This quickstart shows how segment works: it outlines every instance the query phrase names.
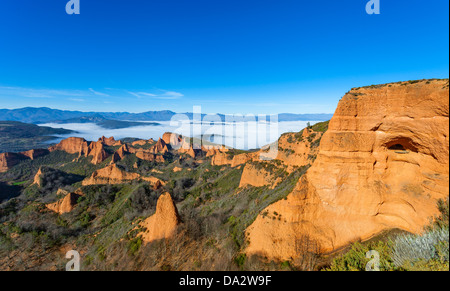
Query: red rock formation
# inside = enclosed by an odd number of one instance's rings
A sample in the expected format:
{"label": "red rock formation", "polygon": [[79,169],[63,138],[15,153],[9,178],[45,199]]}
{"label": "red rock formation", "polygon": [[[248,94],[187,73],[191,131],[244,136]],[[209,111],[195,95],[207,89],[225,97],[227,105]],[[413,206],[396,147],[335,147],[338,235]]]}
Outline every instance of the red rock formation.
{"label": "red rock formation", "polygon": [[164,157],[161,155],[154,154],[152,150],[147,150],[139,149],[134,153],[136,153],[136,157],[142,160],[149,161],[154,161],[160,163],[164,163],[165,161]]}
{"label": "red rock formation", "polygon": [[25,155],[14,153],[1,153],[0,156],[0,173],[8,171],[11,168],[16,165],[21,161],[26,159],[27,157],[23,156]]}
{"label": "red rock formation", "polygon": [[251,163],[247,163],[244,168],[243,174],[242,174],[239,187],[242,188],[242,187],[251,186],[256,187],[271,186],[272,189],[276,187],[281,181],[281,179],[275,177],[274,173],[273,173],[265,168],[263,162],[259,167]]}
{"label": "red rock formation", "polygon": [[62,214],[67,213],[72,211],[76,205],[78,200],[78,199],[82,196],[76,193],[69,193],[63,198],[54,203],[47,204],[46,207],[50,210],[55,212],[59,214]]}
{"label": "red rock formation", "polygon": [[157,183],[164,185],[165,183],[158,179],[154,177],[143,177],[136,173],[130,173],[123,170],[119,168],[114,164],[102,169],[95,171],[92,176],[84,180],[82,183],[83,186],[90,185],[113,184],[121,184],[128,183],[134,181],[146,181],[153,185]]}
{"label": "red rock formation", "polygon": [[23,155],[28,158],[32,160],[36,159],[37,158],[48,154],[50,152],[46,149],[36,149],[32,150],[19,153],[22,155]]}
{"label": "red rock formation", "polygon": [[237,167],[245,164],[250,161],[259,161],[260,154],[259,152],[251,153],[245,153],[233,156],[229,154],[221,152],[217,154],[213,156],[212,155],[211,164],[214,166],[219,166],[228,165],[232,167]]}
{"label": "red rock formation", "polygon": [[164,141],[165,140],[159,139],[157,143],[152,147],[151,151],[155,154],[164,154],[168,152],[169,150],[168,146],[167,145]]}
{"label": "red rock formation", "polygon": [[34,180],[33,184],[38,185],[39,187],[43,186],[41,184],[41,179],[43,174],[42,169],[42,167],[40,167],[34,178]]}
{"label": "red rock formation", "polygon": [[174,148],[178,149],[182,143],[182,138],[180,135],[173,133],[164,133],[162,139],[165,143],[165,144],[169,145],[173,148]]}
{"label": "red rock formation", "polygon": [[144,221],[140,224],[148,230],[142,233],[142,238],[145,243],[149,243],[158,240],[171,238],[176,232],[177,227],[181,221],[176,207],[169,193],[164,193],[166,194],[161,195],[158,200],[155,214]]}
{"label": "red rock formation", "polygon": [[[321,252],[328,252],[360,239],[365,240],[387,229],[399,228],[414,233],[420,233],[431,217],[438,214],[436,205],[437,199],[449,197],[449,100],[448,81],[422,81],[414,84],[400,83],[352,90],[341,100],[327,132],[323,136],[316,161],[286,200],[282,200],[268,207],[247,230],[247,237],[250,241],[247,254],[261,254],[271,258],[285,260],[296,257],[296,243],[303,235],[315,240],[320,244]],[[273,213],[279,214],[281,219],[270,219]]]}
{"label": "red rock formation", "polygon": [[123,159],[125,156],[126,155],[130,153],[130,149],[129,149],[128,145],[124,144],[123,146],[116,151],[113,155],[112,159],[111,164],[113,164]]}
{"label": "red rock formation", "polygon": [[32,150],[24,152],[18,153],[1,153],[0,156],[0,173],[8,171],[8,170],[22,161],[30,159],[33,160],[37,158],[45,155],[49,153],[49,151],[44,149],[35,149],[37,150]]}
{"label": "red rock formation", "polygon": [[189,150],[181,150],[178,152],[183,153],[184,153],[192,157],[193,158],[195,158],[197,155],[197,151],[193,149],[193,147],[189,148]]}
{"label": "red rock formation", "polygon": [[125,144],[120,140],[118,141],[117,141],[112,145],[115,146],[122,146]]}
{"label": "red rock formation", "polygon": [[109,146],[113,146],[117,145],[117,141],[113,138],[115,137],[105,138],[107,137],[103,136],[98,140],[100,142],[104,145]]}
{"label": "red rock formation", "polygon": [[91,162],[94,164],[99,164],[108,158],[108,155],[104,148],[104,140],[107,142],[112,142],[113,137],[112,140],[108,139],[103,139],[101,138],[98,142],[94,142],[89,144],[85,139],[81,138],[74,137],[70,137],[70,138],[63,140],[58,144],[54,146],[49,148],[50,152],[58,150],[66,152],[70,154],[78,154],[80,158],[82,156],[86,157],[90,156],[94,157]]}
{"label": "red rock formation", "polygon": [[216,166],[218,166],[231,165],[233,157],[230,155],[223,153],[217,153],[216,155],[212,156],[211,163],[211,165]]}
{"label": "red rock formation", "polygon": [[68,152],[66,153],[73,154],[79,154],[80,156],[85,155],[88,153],[89,149],[89,145],[87,141],[85,139],[76,137],[70,137],[70,138],[63,140],[58,144],[49,148],[50,152],[58,150]]}
{"label": "red rock formation", "polygon": [[305,129],[300,133],[289,133],[284,135],[280,137],[278,144],[278,154],[276,160],[281,161],[284,165],[288,166],[288,172],[290,172],[296,167],[300,167],[312,164],[313,160],[310,158],[317,155],[318,151],[318,146],[316,146],[319,142],[324,132],[315,132],[309,129]]}
{"label": "red rock formation", "polygon": [[93,157],[91,161],[91,163],[95,164],[96,165],[101,163],[106,160],[109,156],[105,150],[104,145],[100,140],[99,142],[95,142],[90,144],[86,156],[91,156]]}
{"label": "red rock formation", "polygon": [[132,146],[138,146],[136,145],[140,146],[143,146],[147,144],[149,142],[146,140],[139,140],[134,142],[133,141]]}

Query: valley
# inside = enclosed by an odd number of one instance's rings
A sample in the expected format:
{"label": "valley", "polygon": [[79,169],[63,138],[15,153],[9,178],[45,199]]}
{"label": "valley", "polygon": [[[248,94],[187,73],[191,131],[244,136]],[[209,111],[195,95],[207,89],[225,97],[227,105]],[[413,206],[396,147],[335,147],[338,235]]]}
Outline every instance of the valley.
{"label": "valley", "polygon": [[[448,79],[399,82],[352,89],[341,99],[332,120],[310,125],[298,132],[282,134],[276,145],[277,151],[274,159],[263,159],[270,149],[241,150],[168,132],[157,139],[119,139],[103,137],[93,142],[80,137],[71,137],[44,149],[19,153],[9,152],[0,154],[0,270],[63,270],[66,263],[65,252],[76,249],[82,256],[82,270],[223,271],[288,270],[335,270],[364,268],[366,261],[360,262],[363,267],[350,265],[352,252],[375,248],[390,257],[381,264],[385,270],[404,270],[412,267],[396,264],[386,241],[399,239],[403,235],[422,235],[440,223],[448,228],[449,164],[449,126]],[[429,259],[423,268],[448,268],[448,260]]]}

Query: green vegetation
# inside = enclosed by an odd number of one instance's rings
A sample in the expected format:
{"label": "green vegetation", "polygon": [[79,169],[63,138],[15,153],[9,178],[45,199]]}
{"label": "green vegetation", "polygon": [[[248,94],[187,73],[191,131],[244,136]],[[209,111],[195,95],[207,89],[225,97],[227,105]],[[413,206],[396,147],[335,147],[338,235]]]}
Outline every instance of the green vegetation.
{"label": "green vegetation", "polygon": [[10,121],[0,121],[0,153],[5,152],[20,152],[40,148],[47,148],[50,142],[56,139],[55,135],[66,135],[74,132],[73,131],[64,129],[57,129],[48,127],[44,127],[32,124]]}
{"label": "green vegetation", "polygon": [[[137,181],[116,185],[100,185],[82,186],[82,180],[110,164],[111,158],[98,165],[90,164],[91,158],[55,151],[34,160],[24,160],[5,173],[0,173],[0,270],[5,266],[5,260],[15,251],[33,261],[40,257],[39,268],[55,267],[64,268],[64,258],[57,259],[64,247],[73,246],[83,254],[82,263],[85,270],[303,270],[314,270],[320,261],[326,260],[325,270],[364,270],[367,263],[366,252],[373,249],[381,253],[381,270],[401,270],[448,269],[448,201],[440,201],[438,205],[442,215],[434,219],[423,236],[391,234],[388,239],[376,238],[368,242],[356,243],[345,252],[327,257],[319,257],[317,244],[306,236],[297,240],[299,257],[285,262],[270,262],[258,256],[245,256],[244,251],[248,244],[245,238],[245,231],[260,214],[264,220],[286,221],[286,217],[279,213],[265,210],[269,205],[288,197],[310,166],[298,167],[290,171],[279,161],[266,161],[248,162],[252,166],[280,182],[276,187],[239,187],[244,165],[233,168],[229,166],[212,166],[209,157],[200,162],[187,155],[180,155],[173,151],[164,155],[165,163],[159,163],[140,160],[133,154],[126,155],[117,165],[124,170],[146,176],[153,176],[169,182],[164,186],[156,190],[148,183]],[[144,244],[142,232],[146,231],[140,223],[155,213],[158,199],[163,192],[169,192],[176,203],[182,223],[173,239]],[[60,215],[47,209],[46,204],[52,203],[75,191],[83,194],[76,197],[76,205],[72,211]],[[308,139],[313,149],[319,145],[321,134],[328,129],[329,121],[310,126]],[[32,184],[36,173],[42,166],[42,174],[40,181],[41,187]],[[288,134],[293,143],[302,139],[302,132]],[[248,152],[231,149],[229,157]],[[107,152],[111,154],[118,147],[106,147]],[[309,159],[314,160],[316,155],[309,155]],[[176,167],[183,170],[173,172]]]}
{"label": "green vegetation", "polygon": [[449,229],[448,212],[449,203],[448,198],[446,201],[440,200],[438,204],[441,213],[425,231],[423,234],[419,235],[406,234],[394,235],[384,240],[372,241],[365,243],[356,242],[352,245],[350,250],[336,258],[331,262],[330,266],[324,269],[328,271],[364,271],[368,262],[372,259],[366,257],[367,252],[374,250],[380,254],[380,271],[449,271]]}

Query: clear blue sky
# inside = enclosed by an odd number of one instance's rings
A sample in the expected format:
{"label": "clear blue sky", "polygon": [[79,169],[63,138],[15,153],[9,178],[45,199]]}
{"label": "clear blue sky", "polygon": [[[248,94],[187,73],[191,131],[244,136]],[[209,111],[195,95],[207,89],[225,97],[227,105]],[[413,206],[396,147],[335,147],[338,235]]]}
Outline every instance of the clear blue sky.
{"label": "clear blue sky", "polygon": [[449,0],[381,0],[381,15],[368,15],[365,11],[366,0],[144,0],[81,0],[81,15],[67,15],[65,11],[66,0],[0,0],[0,108],[16,108],[28,106],[44,106],[61,109],[91,111],[124,111],[137,112],[168,109],[179,112],[192,111],[192,105],[201,105],[204,113],[333,113],[340,97],[352,87],[404,80],[428,78],[449,78]]}

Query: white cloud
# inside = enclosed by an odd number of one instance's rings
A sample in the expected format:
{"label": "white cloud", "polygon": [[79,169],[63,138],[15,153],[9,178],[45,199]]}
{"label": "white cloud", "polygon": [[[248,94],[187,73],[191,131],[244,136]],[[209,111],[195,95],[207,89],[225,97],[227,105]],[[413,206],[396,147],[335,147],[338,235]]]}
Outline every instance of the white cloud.
{"label": "white cloud", "polygon": [[88,90],[96,95],[100,96],[109,97],[110,95],[93,90],[95,89],[89,88],[90,89]]}
{"label": "white cloud", "polygon": [[86,100],[85,99],[77,98],[69,98],[70,101],[79,102],[85,102]]}
{"label": "white cloud", "polygon": [[159,93],[153,92],[155,93],[143,92],[136,92],[126,91],[130,94],[138,98],[142,98],[149,97],[154,99],[173,100],[178,99],[184,97],[184,94],[183,94],[179,92],[171,91],[159,90],[157,91],[161,91],[164,93]]}
{"label": "white cloud", "polygon": [[0,94],[5,96],[12,97],[16,97],[21,98],[19,97],[32,98],[44,98],[48,99],[50,98],[73,97],[78,97],[85,96],[82,91],[76,90],[65,90],[43,89],[26,88],[20,87],[10,87],[0,86]]}

